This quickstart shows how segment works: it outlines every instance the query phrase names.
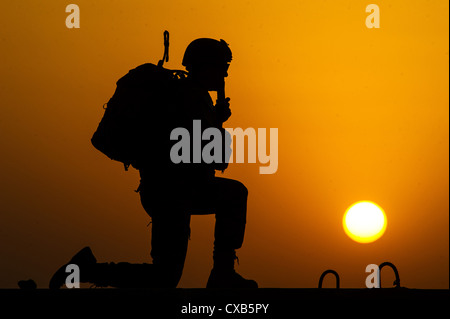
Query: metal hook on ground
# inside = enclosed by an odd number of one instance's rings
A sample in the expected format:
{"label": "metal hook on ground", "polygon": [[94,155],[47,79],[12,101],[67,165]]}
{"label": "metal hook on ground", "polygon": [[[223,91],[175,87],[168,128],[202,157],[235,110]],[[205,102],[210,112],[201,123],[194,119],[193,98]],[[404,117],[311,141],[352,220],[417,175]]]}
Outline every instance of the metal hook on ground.
{"label": "metal hook on ground", "polygon": [[319,289],[323,287],[322,286],[323,280],[326,275],[330,273],[334,275],[336,278],[336,289],[339,289],[340,287],[340,279],[338,273],[335,271],[330,269],[325,271],[324,271],[321,276],[319,280],[319,284],[318,287]]}
{"label": "metal hook on ground", "polygon": [[394,272],[396,278],[393,284],[396,288],[400,288],[400,279],[398,271],[395,265],[389,262],[384,262],[379,266],[380,282],[380,289],[381,287],[381,271],[384,266],[388,266],[392,268]]}

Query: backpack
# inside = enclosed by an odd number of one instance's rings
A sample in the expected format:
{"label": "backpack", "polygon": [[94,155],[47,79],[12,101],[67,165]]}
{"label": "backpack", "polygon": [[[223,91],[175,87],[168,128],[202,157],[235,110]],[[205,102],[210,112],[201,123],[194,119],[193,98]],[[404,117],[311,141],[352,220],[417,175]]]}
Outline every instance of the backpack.
{"label": "backpack", "polygon": [[122,163],[127,171],[130,165],[139,170],[140,163],[144,156],[149,157],[149,149],[153,154],[161,151],[157,146],[149,147],[148,142],[149,137],[156,141],[161,140],[154,134],[161,134],[164,130],[168,120],[167,115],[167,101],[176,82],[187,77],[187,72],[179,70],[170,70],[163,67],[163,63],[168,61],[169,32],[164,31],[164,44],[165,48],[163,59],[159,61],[158,65],[147,63],[139,66],[131,70],[124,76],[117,81],[115,93],[104,106],[105,112],[91,140],[93,146],[111,159]]}

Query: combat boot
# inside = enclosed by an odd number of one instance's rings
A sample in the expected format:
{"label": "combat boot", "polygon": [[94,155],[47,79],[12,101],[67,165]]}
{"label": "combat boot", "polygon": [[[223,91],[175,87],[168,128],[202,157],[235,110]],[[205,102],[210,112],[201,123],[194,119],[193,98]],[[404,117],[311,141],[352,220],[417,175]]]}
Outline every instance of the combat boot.
{"label": "combat boot", "polygon": [[254,289],[259,287],[256,281],[249,279],[245,279],[234,270],[226,272],[217,271],[213,269],[209,277],[206,288],[223,288],[228,289],[226,288],[241,289]]}
{"label": "combat boot", "polygon": [[67,276],[70,275],[66,271],[66,267],[70,264],[74,264],[78,266],[80,270],[80,282],[91,282],[89,280],[97,261],[92,252],[90,247],[85,247],[72,257],[72,259],[66,264],[60,267],[55,273],[52,277],[49,283],[49,289],[59,289],[65,284]]}
{"label": "combat boot", "polygon": [[249,288],[251,289],[258,288],[258,285],[256,281],[244,278],[240,275],[234,270],[234,263],[237,258],[234,251],[222,252],[218,252],[214,251],[214,266],[210,274],[207,284],[206,288],[233,288],[242,289]]}
{"label": "combat boot", "polygon": [[49,285],[50,289],[59,289],[65,284],[68,273],[66,273],[66,267],[70,264],[75,264],[79,267],[80,273],[80,282],[85,283],[90,283],[97,287],[132,288],[149,288],[164,287],[168,284],[163,280],[167,277],[161,276],[162,272],[155,273],[154,265],[145,263],[139,264],[133,264],[125,262],[113,263],[115,262],[103,263],[98,263],[89,247],[85,247],[80,251],[66,264],[60,267],[55,273],[51,279]]}

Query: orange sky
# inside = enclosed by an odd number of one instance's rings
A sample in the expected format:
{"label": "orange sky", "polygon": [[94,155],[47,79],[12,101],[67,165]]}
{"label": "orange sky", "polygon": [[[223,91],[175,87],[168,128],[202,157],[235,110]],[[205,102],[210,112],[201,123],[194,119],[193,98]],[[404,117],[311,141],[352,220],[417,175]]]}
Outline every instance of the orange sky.
{"label": "orange sky", "polygon": [[[449,288],[449,82],[448,1],[374,1],[381,9],[381,29],[367,29],[365,7],[372,2],[359,0],[249,1],[137,1],[74,0],[81,10],[81,29],[67,29],[65,7],[70,1],[2,1],[0,13],[0,101],[0,197],[1,205],[0,288],[15,288],[18,280],[33,278],[43,289],[54,271],[84,245],[90,245],[99,261],[149,262],[150,236],[149,220],[134,190],[138,185],[138,171],[124,172],[120,164],[109,160],[91,146],[90,139],[103,113],[102,106],[114,92],[116,81],[130,69],[146,62],[156,63],[163,55],[162,32],[169,29],[171,40],[169,68],[180,68],[184,49],[196,37],[224,38],[229,44],[234,56],[227,81],[227,94],[231,99],[233,114],[226,127],[278,128],[279,142],[278,172],[273,175],[259,175],[259,164],[233,164],[223,176],[241,180],[249,188],[248,221],[245,245],[238,253],[240,260],[239,272],[258,281],[261,287],[316,287],[321,273],[330,267],[341,275],[341,286],[345,288],[364,288],[366,265],[391,261],[397,266],[404,286],[412,288]],[[191,242],[180,287],[204,287],[212,264],[213,216],[193,217]],[[358,244],[346,236],[341,225],[342,216],[351,203],[369,199],[384,208],[389,224],[383,237],[371,244]],[[384,270],[383,286],[390,286],[394,278],[390,270]]]}

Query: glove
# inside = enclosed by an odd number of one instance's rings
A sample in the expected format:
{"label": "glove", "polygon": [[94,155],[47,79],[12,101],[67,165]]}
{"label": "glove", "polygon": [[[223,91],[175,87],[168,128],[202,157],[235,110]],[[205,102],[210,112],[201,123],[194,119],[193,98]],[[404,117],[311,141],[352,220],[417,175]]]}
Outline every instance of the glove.
{"label": "glove", "polygon": [[230,102],[230,98],[226,98],[225,100],[217,100],[215,105],[216,115],[219,122],[222,123],[228,120],[231,115],[230,105],[229,100]]}

